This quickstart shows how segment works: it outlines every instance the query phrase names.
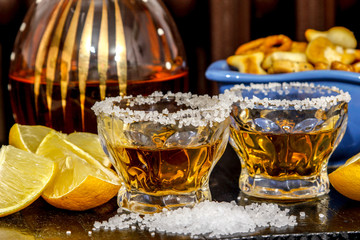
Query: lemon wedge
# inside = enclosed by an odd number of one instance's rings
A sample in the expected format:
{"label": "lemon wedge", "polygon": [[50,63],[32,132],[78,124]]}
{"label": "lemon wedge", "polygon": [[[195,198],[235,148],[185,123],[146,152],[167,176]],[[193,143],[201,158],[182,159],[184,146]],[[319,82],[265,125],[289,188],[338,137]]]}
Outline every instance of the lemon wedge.
{"label": "lemon wedge", "polygon": [[52,129],[41,125],[23,125],[16,123],[11,127],[9,134],[9,144],[23,150],[35,153],[37,148],[42,140],[51,130]]}
{"label": "lemon wedge", "polygon": [[359,162],[360,157],[360,153],[357,154],[345,162],[345,164],[341,166],[331,173],[329,175],[329,180],[332,185],[338,192],[347,197],[354,200],[360,201],[360,160]]}
{"label": "lemon wedge", "polygon": [[26,207],[36,200],[41,194],[52,178],[55,174],[56,167],[54,162],[50,159],[10,146],[5,146],[1,146],[0,155],[0,217],[5,216],[18,211]]}
{"label": "lemon wedge", "polygon": [[112,165],[108,156],[104,152],[99,139],[99,136],[96,134],[84,132],[75,132],[68,135],[67,138],[68,141],[74,144],[88,153],[97,160],[101,162],[104,166],[109,167]]}
{"label": "lemon wedge", "polygon": [[40,144],[36,153],[49,158],[58,164],[58,171],[53,180],[44,191],[42,196],[47,202],[56,207],[64,209],[80,211],[89,209],[104,204],[116,195],[120,187],[120,180],[116,173],[103,165],[89,154],[74,144],[68,141],[64,135],[60,134],[55,131],[51,131],[43,140]]}

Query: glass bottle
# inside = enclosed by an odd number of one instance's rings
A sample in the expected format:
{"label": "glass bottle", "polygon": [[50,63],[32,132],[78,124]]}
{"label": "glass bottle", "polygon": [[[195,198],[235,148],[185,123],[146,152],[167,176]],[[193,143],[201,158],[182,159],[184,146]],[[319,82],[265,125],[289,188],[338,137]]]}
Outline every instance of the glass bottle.
{"label": "glass bottle", "polygon": [[67,133],[78,131],[96,132],[96,119],[91,107],[95,102],[110,96],[127,95],[149,94],[156,90],[165,92],[170,91],[176,92],[188,90],[187,67],[184,48],[175,24],[172,18],[161,0],[37,0],[29,10],[18,33],[11,58],[9,88],[12,108],[15,121],[21,124],[36,124],[45,125]]}

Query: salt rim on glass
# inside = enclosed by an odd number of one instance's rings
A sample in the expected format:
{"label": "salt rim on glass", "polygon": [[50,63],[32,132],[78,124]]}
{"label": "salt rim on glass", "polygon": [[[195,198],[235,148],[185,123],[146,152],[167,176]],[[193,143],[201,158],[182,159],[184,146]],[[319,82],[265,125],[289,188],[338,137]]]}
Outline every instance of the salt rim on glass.
{"label": "salt rim on glass", "polygon": [[[351,98],[350,94],[334,86],[330,87],[321,85],[316,85],[312,83],[289,82],[291,83],[283,82],[285,83],[278,83],[256,84],[252,83],[248,86],[243,84],[236,85],[229,90],[225,90],[225,95],[230,95],[234,102],[239,102],[239,106],[244,109],[253,109],[262,106],[266,108],[270,106],[280,108],[288,109],[288,108],[300,111],[312,109],[320,109],[324,110],[336,105],[340,102],[349,102]],[[296,99],[273,99],[266,97],[272,92],[276,93],[280,96],[285,96],[289,94],[291,88],[297,88],[299,93],[311,94],[317,92],[323,94],[324,96],[312,98]],[[260,98],[254,95],[250,98],[241,96],[241,91],[256,91],[264,96],[264,98]]]}
{"label": "salt rim on glass", "polygon": [[[146,96],[139,95],[135,97],[131,95],[127,96],[108,97],[101,101],[95,103],[92,109],[97,116],[103,114],[121,119],[126,123],[140,122],[145,121],[151,121],[165,125],[170,124],[178,124],[179,127],[191,125],[195,127],[204,126],[208,126],[212,127],[213,123],[218,122],[218,123],[223,122],[226,118],[230,116],[230,108],[233,102],[230,98],[226,97],[222,94],[210,97],[209,95],[199,95],[188,93],[176,93],[168,92],[164,94],[161,92],[156,91],[150,95]],[[187,109],[180,109],[174,112],[171,112],[166,108],[161,111],[163,112],[147,110],[132,110],[131,107],[143,105],[151,105],[159,102],[163,99],[173,99],[177,106],[184,105]],[[123,100],[128,100],[129,106],[125,108],[122,108],[113,103],[119,103]]]}

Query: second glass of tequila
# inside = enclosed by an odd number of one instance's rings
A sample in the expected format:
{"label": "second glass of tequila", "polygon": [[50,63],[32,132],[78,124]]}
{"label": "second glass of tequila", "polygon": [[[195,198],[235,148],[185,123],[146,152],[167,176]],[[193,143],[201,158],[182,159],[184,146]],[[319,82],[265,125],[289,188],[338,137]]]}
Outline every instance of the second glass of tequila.
{"label": "second glass of tequila", "polygon": [[316,86],[306,83],[271,83],[269,84],[253,84],[249,86],[238,85],[229,90],[238,99],[233,105],[232,111],[231,136],[230,142],[240,158],[242,167],[239,183],[240,189],[246,194],[257,197],[273,199],[303,199],[317,197],[329,192],[329,182],[327,174],[327,166],[328,160],[346,132],[348,104],[351,95],[334,87]]}
{"label": "second glass of tequila", "polygon": [[231,102],[226,100],[222,95],[214,97],[192,95],[188,93],[171,93],[163,94],[159,92],[155,92],[147,97],[140,96],[135,97],[127,96],[123,97],[109,98],[95,104],[93,108],[97,116],[99,136],[104,147],[111,157],[114,167],[122,178],[124,183],[118,194],[118,205],[133,212],[146,213],[160,212],[164,207],[170,209],[185,206],[191,206],[200,201],[211,199],[209,188],[209,177],[213,168],[225,150],[229,137],[230,111]]}

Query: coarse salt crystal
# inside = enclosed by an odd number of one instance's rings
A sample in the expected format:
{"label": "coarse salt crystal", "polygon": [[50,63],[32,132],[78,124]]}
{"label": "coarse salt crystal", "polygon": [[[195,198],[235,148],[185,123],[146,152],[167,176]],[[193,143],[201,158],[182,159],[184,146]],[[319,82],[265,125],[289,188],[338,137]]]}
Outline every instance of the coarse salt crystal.
{"label": "coarse salt crystal", "polygon": [[[350,94],[341,90],[334,86],[330,87],[318,85],[316,87],[314,83],[307,83],[293,82],[287,83],[282,83],[256,84],[244,85],[245,84],[236,85],[229,90],[225,90],[225,95],[233,99],[234,102],[238,102],[241,108],[253,109],[262,106],[266,108],[270,106],[282,107],[286,109],[292,107],[296,110],[318,109],[322,109],[324,110],[336,105],[340,102],[349,102],[351,98]],[[275,93],[279,96],[287,96],[291,93],[290,89],[296,89],[301,94],[303,93],[311,95],[315,93],[319,95],[327,94],[327,96],[323,96],[301,99],[284,99],[268,98],[269,93]],[[243,96],[244,92],[252,93],[253,97],[249,98]],[[257,97],[256,94],[262,94],[268,97],[261,98]]]}
{"label": "coarse salt crystal", "polygon": [[[155,232],[163,232],[171,234],[178,234],[189,235],[194,238],[199,236],[220,237],[237,233],[252,232],[261,227],[275,227],[294,226],[297,224],[295,216],[289,216],[289,209],[281,210],[277,204],[251,204],[244,207],[238,205],[233,201],[229,203],[225,202],[214,202],[207,201],[196,204],[193,208],[181,208],[169,211],[168,210],[158,213],[146,215],[142,217],[134,213],[128,214],[117,215],[112,218],[112,224],[123,226],[127,225],[129,228],[134,222],[136,218],[136,223],[139,229],[145,229],[151,233],[151,236],[155,236]],[[108,225],[108,221],[99,226],[99,222],[95,222],[93,227],[102,228]]]}
{"label": "coarse salt crystal", "polygon": [[[194,127],[212,125],[216,122],[222,122],[229,117],[231,104],[233,103],[231,99],[221,94],[220,95],[211,97],[207,95],[197,96],[199,95],[188,93],[178,93],[174,94],[170,92],[164,95],[160,92],[155,92],[148,96],[143,96],[139,95],[135,97],[129,96],[110,97],[100,102],[95,103],[92,109],[97,116],[102,114],[119,118],[125,123],[129,123],[145,121],[151,121],[166,125],[178,122],[179,127],[193,125]],[[160,111],[152,110],[135,110],[134,107],[144,105],[146,104],[150,106],[158,103],[163,100],[165,101],[173,101],[176,106],[187,106],[187,109],[182,109],[172,112],[165,108]],[[124,108],[120,107],[116,104],[121,102],[129,104]]]}

